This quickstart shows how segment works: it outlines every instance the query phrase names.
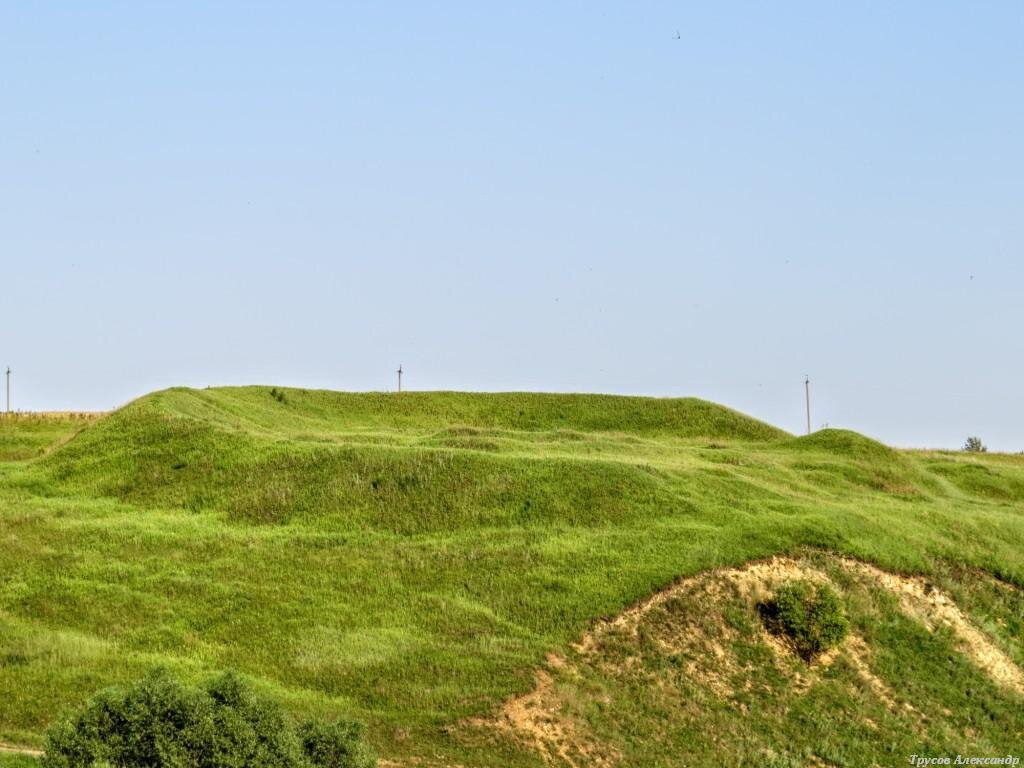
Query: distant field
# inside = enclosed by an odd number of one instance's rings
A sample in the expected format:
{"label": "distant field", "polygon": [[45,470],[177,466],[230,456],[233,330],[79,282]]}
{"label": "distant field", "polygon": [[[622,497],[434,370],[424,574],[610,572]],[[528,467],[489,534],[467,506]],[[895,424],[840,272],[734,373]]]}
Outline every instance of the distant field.
{"label": "distant field", "polygon": [[[131,680],[160,664],[192,680],[232,667],[279,696],[294,713],[341,714],[364,719],[388,766],[896,765],[919,754],[1003,754],[1024,744],[1024,698],[1014,676],[1024,661],[1024,456],[895,450],[855,433],[831,429],[798,438],[731,410],[699,400],[575,395],[432,393],[356,394],[250,387],[155,392],[108,416],[0,418],[0,742],[37,746],[54,714],[112,683]],[[760,628],[755,601],[776,582],[758,570],[703,576],[609,626],[604,621],[689,576],[777,556],[780,566],[834,583],[850,616],[854,637],[828,662],[811,668],[784,654]],[[985,667],[972,642],[1001,664]]]}

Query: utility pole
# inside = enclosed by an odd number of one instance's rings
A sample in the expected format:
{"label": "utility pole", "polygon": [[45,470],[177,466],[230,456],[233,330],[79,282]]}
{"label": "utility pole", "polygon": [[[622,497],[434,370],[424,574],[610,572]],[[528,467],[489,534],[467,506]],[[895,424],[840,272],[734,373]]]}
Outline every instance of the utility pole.
{"label": "utility pole", "polygon": [[810,409],[809,376],[805,376],[805,385],[806,407],[807,429],[807,435],[811,434],[811,411]]}
{"label": "utility pole", "polygon": [[6,413],[10,414],[11,410],[10,401],[10,384],[11,370],[9,365],[6,370]]}
{"label": "utility pole", "polygon": [[403,373],[402,366],[401,363],[397,370],[398,382],[398,392],[400,393],[402,390],[402,375]]}

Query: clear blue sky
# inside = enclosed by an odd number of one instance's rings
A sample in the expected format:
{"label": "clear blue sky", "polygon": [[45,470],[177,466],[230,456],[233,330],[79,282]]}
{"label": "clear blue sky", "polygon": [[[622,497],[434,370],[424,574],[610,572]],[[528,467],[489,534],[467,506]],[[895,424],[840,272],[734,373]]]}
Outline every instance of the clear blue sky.
{"label": "clear blue sky", "polygon": [[589,391],[699,396],[730,405],[793,431],[803,429],[803,375],[813,378],[814,423],[853,428],[898,445],[958,447],[969,433],[1004,451],[1024,448],[1024,5],[1012,2],[600,3],[4,3],[0,8],[0,362],[15,369],[14,406],[23,409],[107,409],[158,387],[258,383],[349,389],[392,389],[399,362],[414,389]]}

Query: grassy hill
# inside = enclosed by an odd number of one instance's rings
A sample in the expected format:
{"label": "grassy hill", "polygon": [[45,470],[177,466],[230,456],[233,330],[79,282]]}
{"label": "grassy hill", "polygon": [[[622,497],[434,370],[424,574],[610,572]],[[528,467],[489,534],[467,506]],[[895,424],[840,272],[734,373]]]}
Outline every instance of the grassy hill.
{"label": "grassy hill", "polygon": [[[350,715],[368,721],[373,741],[391,766],[707,765],[895,764],[913,753],[1001,753],[1024,742],[1024,706],[1012,670],[1024,665],[1024,457],[896,451],[855,433],[829,429],[800,439],[736,412],[704,401],[580,395],[430,393],[356,394],[248,387],[155,392],[94,423],[0,421],[0,742],[35,746],[55,713],[110,683],[130,680],[161,664],[192,680],[233,667],[280,697],[296,713]],[[829,663],[809,667],[779,650],[757,621],[755,590],[744,575],[696,575],[778,556],[793,568],[836,584],[856,633]],[[918,589],[912,575],[958,609],[966,636],[903,597]],[[633,623],[605,622],[658,593],[664,596]],[[1001,678],[974,653],[979,641],[1005,672]],[[718,677],[704,669],[711,657],[726,660]]]}

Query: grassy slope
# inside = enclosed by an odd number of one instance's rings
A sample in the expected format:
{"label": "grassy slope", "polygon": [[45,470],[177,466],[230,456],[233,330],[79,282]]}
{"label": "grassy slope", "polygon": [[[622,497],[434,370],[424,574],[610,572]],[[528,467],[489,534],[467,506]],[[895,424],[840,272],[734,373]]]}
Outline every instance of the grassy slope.
{"label": "grassy slope", "polygon": [[99,419],[98,414],[82,413],[78,414],[44,415],[26,414],[0,415],[0,461],[13,461],[36,458],[74,436],[77,432]]}
{"label": "grassy slope", "polygon": [[[42,459],[0,462],[0,741],[35,744],[54,712],[110,682],[132,678],[154,664],[170,665],[190,677],[233,666],[273,687],[295,710],[352,714],[368,720],[384,755],[443,755],[469,765],[535,765],[539,757],[510,743],[466,737],[454,723],[492,710],[509,694],[526,690],[546,651],[563,649],[591,625],[685,574],[805,547],[841,551],[897,570],[944,573],[951,567],[974,566],[1024,586],[1024,459],[891,450],[858,435],[833,430],[800,439],[704,401],[555,395],[420,393],[358,395],[287,390],[282,403],[262,387],[156,393],[99,422]],[[1018,655],[1020,637],[1002,639]]]}
{"label": "grassy slope", "polygon": [[[945,627],[932,632],[901,609],[894,595],[869,577],[856,577],[830,556],[818,553],[802,564],[830,577],[838,589],[851,623],[851,637],[841,650],[809,665],[790,651],[774,649],[759,622],[755,605],[717,571],[698,578],[692,588],[681,587],[644,617],[636,633],[613,628],[586,654],[574,652],[551,672],[554,678],[548,697],[557,697],[561,722],[577,724],[575,738],[562,738],[580,754],[579,745],[589,738],[595,755],[617,755],[617,764],[647,768],[681,765],[856,766],[906,764],[910,754],[992,756],[1016,755],[1024,741],[1021,695],[992,681],[965,653]],[[977,621],[1021,662],[1020,623],[1024,615],[1024,593],[1011,591],[978,573],[941,569],[928,583],[957,594],[959,603],[973,606]],[[1003,617],[1015,622],[1001,627]]]}

